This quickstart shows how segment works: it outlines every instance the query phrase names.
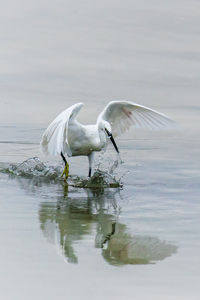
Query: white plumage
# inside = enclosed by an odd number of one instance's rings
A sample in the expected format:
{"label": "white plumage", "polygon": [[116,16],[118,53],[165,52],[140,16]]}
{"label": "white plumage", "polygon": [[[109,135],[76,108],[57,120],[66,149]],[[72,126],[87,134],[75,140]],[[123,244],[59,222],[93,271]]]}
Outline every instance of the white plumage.
{"label": "white plumage", "polygon": [[70,107],[57,116],[44,132],[41,142],[41,149],[45,154],[58,155],[65,154],[69,156],[87,155],[89,159],[90,170],[89,174],[91,175],[91,169],[95,150],[96,151],[100,151],[107,143],[109,137],[118,153],[118,149],[113,138],[122,134],[132,126],[136,128],[145,128],[153,130],[166,129],[171,129],[175,127],[175,122],[165,115],[149,108],[129,101],[111,101],[100,114],[95,125],[81,125],[75,118],[82,107],[84,103],[78,103]]}

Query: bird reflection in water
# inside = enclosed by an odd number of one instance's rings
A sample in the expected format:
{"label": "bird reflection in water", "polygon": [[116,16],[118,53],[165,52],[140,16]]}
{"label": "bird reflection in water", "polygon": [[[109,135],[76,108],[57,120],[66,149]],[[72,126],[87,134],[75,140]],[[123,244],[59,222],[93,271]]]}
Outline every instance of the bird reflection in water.
{"label": "bird reflection in water", "polygon": [[59,198],[57,202],[42,202],[40,206],[39,214],[41,229],[44,234],[49,241],[57,245],[69,263],[78,263],[78,257],[75,250],[77,245],[84,238],[88,236],[95,236],[94,241],[94,246],[100,249],[103,257],[109,264],[114,265],[137,264],[147,264],[162,260],[176,252],[177,248],[176,246],[160,240],[156,237],[133,235],[129,233],[126,225],[119,222],[118,218],[120,210],[117,204],[117,199],[120,195],[119,189],[86,189],[87,195],[82,197],[75,192],[74,197],[72,191],[68,192],[68,187],[65,185],[63,195]]}

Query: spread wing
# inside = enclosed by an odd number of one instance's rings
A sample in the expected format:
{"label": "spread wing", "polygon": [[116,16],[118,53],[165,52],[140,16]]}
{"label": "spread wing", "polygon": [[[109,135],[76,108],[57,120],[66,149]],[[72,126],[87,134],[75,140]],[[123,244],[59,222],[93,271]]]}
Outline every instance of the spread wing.
{"label": "spread wing", "polygon": [[163,114],[149,108],[132,102],[126,101],[111,101],[104,109],[99,116],[97,122],[99,122],[102,120],[108,121],[110,124],[112,129],[112,133],[114,137],[120,135],[128,130],[132,125],[136,128],[145,128],[153,130],[164,129],[171,129],[176,127],[176,123],[171,119],[167,116]]}
{"label": "spread wing", "polygon": [[68,129],[69,121],[70,121],[74,120],[79,111],[83,105],[83,103],[78,103],[70,107],[58,115],[52,122],[45,131],[42,137],[41,144],[40,142],[41,149],[44,154],[58,155],[62,152],[67,153],[68,157],[72,155],[68,141]]}

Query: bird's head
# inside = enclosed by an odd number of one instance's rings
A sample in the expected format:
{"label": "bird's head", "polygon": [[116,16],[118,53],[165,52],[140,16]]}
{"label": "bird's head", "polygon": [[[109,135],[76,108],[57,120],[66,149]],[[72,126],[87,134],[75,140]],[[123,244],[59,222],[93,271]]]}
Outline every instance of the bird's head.
{"label": "bird's head", "polygon": [[111,135],[112,129],[110,123],[104,120],[102,120],[99,125],[99,128],[100,130],[105,132],[107,136],[107,132],[109,132]]}
{"label": "bird's head", "polygon": [[119,151],[114,139],[112,133],[112,129],[110,123],[104,120],[100,120],[102,121],[99,124],[99,130],[104,132],[107,137],[110,138],[111,141],[117,153],[119,154]]}

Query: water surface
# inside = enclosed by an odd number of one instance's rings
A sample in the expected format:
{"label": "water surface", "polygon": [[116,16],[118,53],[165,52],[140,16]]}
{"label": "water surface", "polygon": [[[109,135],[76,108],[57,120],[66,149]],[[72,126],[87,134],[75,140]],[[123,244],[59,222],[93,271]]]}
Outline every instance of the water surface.
{"label": "water surface", "polygon": [[[2,25],[0,31],[1,45],[0,56],[2,64],[0,75],[1,96],[0,105],[0,233],[1,240],[0,255],[0,297],[7,300],[44,299],[134,299],[170,300],[199,299],[199,245],[200,206],[199,199],[200,189],[199,130],[200,91],[199,64],[199,3],[195,1],[140,1],[89,1],[48,1],[21,1],[17,4],[10,0],[2,5],[1,15]],[[146,105],[169,115],[179,123],[181,130],[172,132],[131,131],[116,140],[124,163],[118,166],[111,177],[107,176],[116,158],[111,145],[105,154],[96,156],[96,168],[100,168],[102,177],[96,186],[97,178],[92,182],[87,182],[88,164],[86,157],[69,158],[70,176],[69,185],[59,178],[63,166],[60,158],[44,158],[39,151],[39,141],[46,126],[58,113],[76,102],[85,102],[79,118],[83,123],[93,122],[109,100],[126,99]],[[25,168],[24,161],[37,157],[36,168]]]}

